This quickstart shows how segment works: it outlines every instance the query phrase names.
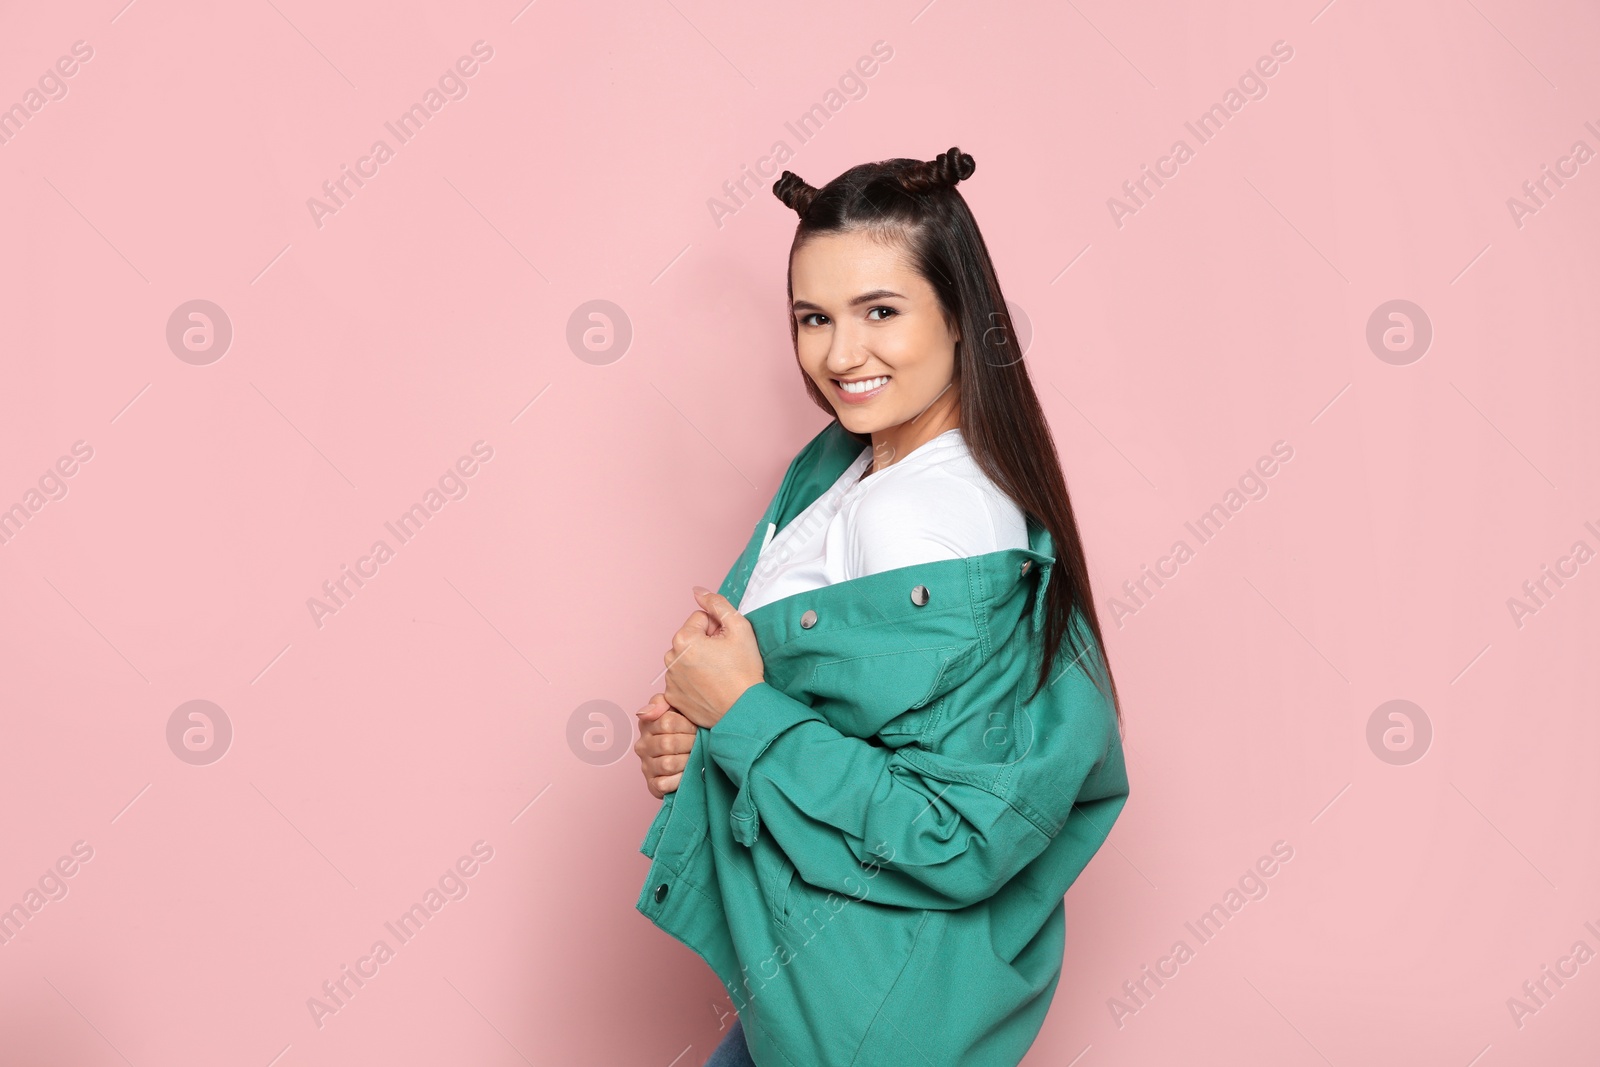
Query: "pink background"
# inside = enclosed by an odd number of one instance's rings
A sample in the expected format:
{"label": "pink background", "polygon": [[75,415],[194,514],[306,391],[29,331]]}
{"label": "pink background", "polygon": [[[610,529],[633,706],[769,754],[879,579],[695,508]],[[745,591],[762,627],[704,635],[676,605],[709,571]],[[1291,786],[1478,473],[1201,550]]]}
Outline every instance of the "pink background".
{"label": "pink background", "polygon": [[[80,39],[94,52],[0,147],[4,388],[0,393],[0,507],[40,505],[0,548],[5,759],[0,906],[62,886],[0,951],[0,1057],[6,1064],[700,1064],[728,1021],[723,990],[703,963],[632,910],[648,862],[635,851],[653,813],[628,736],[696,584],[718,583],[795,452],[825,421],[803,396],[783,319],[784,259],[795,221],[761,178],[718,222],[708,203],[785,140],[797,172],[817,186],[859,161],[964,149],[978,166],[963,188],[1032,338],[1028,358],[1066,466],[1124,699],[1132,801],[1069,897],[1066,972],[1028,1065],[1592,1063],[1600,1015],[1600,963],[1592,960],[1520,1020],[1506,1003],[1581,942],[1600,952],[1594,649],[1600,568],[1591,561],[1520,621],[1507,602],[1600,526],[1594,323],[1600,160],[1517,220],[1506,202],[1581,141],[1600,151],[1595,9],[1576,2],[977,4],[416,4],[109,2],[9,5],[0,28],[0,106],[20,102]],[[233,729],[222,759],[191,764],[167,738],[174,711],[192,699],[214,702]],[[480,39],[494,52],[407,144],[385,129]],[[1280,40],[1294,52],[1208,144],[1185,129]],[[1185,529],[1281,440],[1294,454],[1204,546]],[[490,858],[407,944],[385,929],[480,840]],[[1186,929],[1281,840],[1294,854],[1207,944]],[[1366,732],[1376,708],[1398,698],[1420,707],[1432,734],[1387,762]],[[1367,320],[1393,299],[1422,308],[1433,342],[1378,358]],[[190,300],[213,301],[233,327],[227,351],[169,345],[167,321]],[[306,1002],[383,937],[396,952],[319,1028]],[[1119,227],[1106,203],[1182,137],[1195,154]],[[306,603],[382,538],[395,554],[319,626]],[[1182,538],[1195,555],[1118,627],[1111,598]],[[337,211],[315,220],[306,202],[383,137],[395,151]],[[881,41],[891,52],[807,141],[788,128]],[[384,528],[443,479],[453,493],[408,544]],[[1146,999],[1122,990],[1182,939],[1194,956]],[[574,313],[610,300],[611,347],[569,343]],[[584,735],[592,700],[621,708],[623,731]],[[45,873],[80,840],[94,854],[58,884]],[[493,458],[446,476],[479,440]],[[45,475],[80,440],[93,457]]]}

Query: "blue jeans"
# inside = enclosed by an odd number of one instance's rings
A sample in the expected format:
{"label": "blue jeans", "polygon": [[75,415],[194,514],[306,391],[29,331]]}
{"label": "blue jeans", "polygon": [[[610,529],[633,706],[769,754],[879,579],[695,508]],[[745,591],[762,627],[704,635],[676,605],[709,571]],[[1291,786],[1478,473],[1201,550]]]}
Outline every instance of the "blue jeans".
{"label": "blue jeans", "polygon": [[756,1067],[750,1055],[745,1041],[741,1023],[737,1018],[728,1032],[706,1061],[704,1067]]}

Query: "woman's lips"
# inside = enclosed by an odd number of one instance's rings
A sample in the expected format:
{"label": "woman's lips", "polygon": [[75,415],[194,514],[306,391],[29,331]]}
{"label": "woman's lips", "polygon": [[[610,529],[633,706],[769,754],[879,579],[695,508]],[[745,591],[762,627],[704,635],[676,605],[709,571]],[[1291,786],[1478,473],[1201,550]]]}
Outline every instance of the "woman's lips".
{"label": "woman's lips", "polygon": [[882,384],[866,392],[850,392],[844,389],[840,382],[834,378],[830,380],[836,396],[845,404],[865,404],[882,393],[892,381],[892,377],[886,376],[878,376],[877,377],[888,378]]}

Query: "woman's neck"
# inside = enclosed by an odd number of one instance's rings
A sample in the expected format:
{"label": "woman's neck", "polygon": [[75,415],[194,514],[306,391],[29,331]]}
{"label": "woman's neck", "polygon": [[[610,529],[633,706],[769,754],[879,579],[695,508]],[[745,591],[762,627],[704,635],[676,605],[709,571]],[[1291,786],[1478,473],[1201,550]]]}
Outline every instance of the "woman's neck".
{"label": "woman's neck", "polygon": [[865,473],[874,473],[906,457],[918,448],[951,429],[959,429],[959,405],[954,390],[946,390],[933,404],[913,418],[893,427],[871,433],[872,460]]}

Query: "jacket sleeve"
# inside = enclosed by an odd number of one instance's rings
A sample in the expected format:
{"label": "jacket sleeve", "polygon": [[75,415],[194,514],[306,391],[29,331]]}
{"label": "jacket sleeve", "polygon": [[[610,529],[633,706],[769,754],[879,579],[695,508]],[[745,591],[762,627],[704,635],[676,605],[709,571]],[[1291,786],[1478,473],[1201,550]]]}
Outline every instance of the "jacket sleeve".
{"label": "jacket sleeve", "polygon": [[1116,735],[1104,727],[1110,712],[1085,674],[1068,671],[1034,703],[1033,718],[1047,713],[1053,721],[1031,723],[1027,750],[1018,759],[997,764],[961,759],[915,746],[889,748],[839,732],[811,707],[763,681],[750,687],[708,732],[709,755],[739,789],[732,808],[733,836],[748,848],[764,827],[808,884],[887,905],[955,910],[989,898],[1049,845],[1081,795],[1092,800],[1093,786],[1084,790]]}

